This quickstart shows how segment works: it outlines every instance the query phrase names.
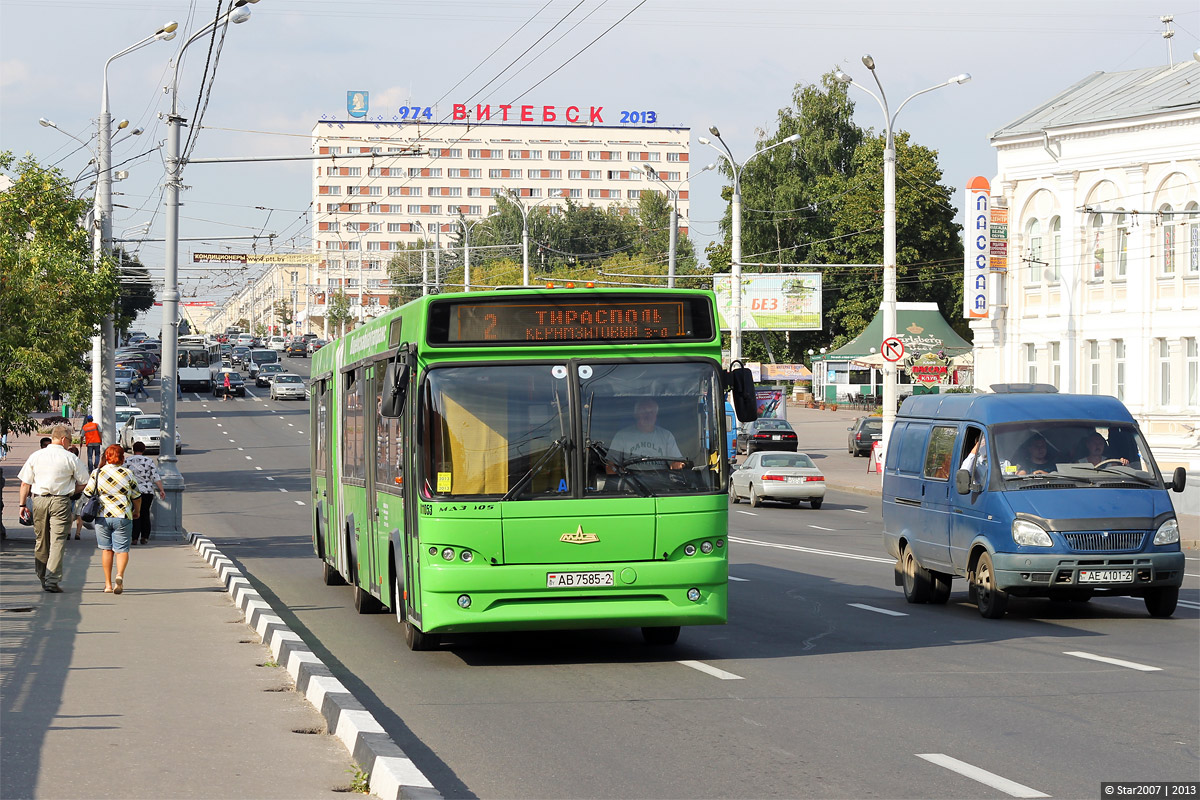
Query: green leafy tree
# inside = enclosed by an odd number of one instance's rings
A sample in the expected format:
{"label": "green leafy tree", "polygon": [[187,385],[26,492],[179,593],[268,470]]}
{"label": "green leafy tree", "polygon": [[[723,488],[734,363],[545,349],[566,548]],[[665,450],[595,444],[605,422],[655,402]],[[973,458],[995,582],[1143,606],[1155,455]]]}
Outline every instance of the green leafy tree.
{"label": "green leafy tree", "polygon": [[245,332],[249,331],[250,325],[248,319],[245,317],[241,317],[243,318],[238,319],[235,325],[239,330]]}
{"label": "green leafy tree", "polygon": [[264,337],[268,335],[268,329],[266,323],[260,321],[255,324],[253,332],[255,336]]}
{"label": "green leafy tree", "polygon": [[273,309],[274,315],[280,326],[286,330],[290,331],[294,322],[291,303],[289,300],[279,300],[274,304]]}
{"label": "green leafy tree", "polygon": [[349,297],[343,292],[339,290],[332,293],[329,299],[326,315],[332,335],[336,338],[344,334],[346,324],[351,320],[350,303]]}
{"label": "green leafy tree", "polygon": [[140,314],[153,308],[156,298],[151,276],[136,254],[132,254],[118,247],[113,255],[117,263],[117,270],[120,277],[120,290],[117,314],[115,320],[115,327],[121,337],[127,333],[129,328]]}
{"label": "green leafy tree", "polygon": [[68,180],[57,170],[41,166],[31,155],[17,162],[10,152],[0,153],[0,169],[12,184],[0,191],[0,432],[29,432],[37,425],[30,415],[48,409],[48,394],[57,391],[81,398],[89,396],[89,378],[82,359],[104,315],[114,310],[118,292],[117,273],[110,258],[94,265],[86,231],[80,226],[91,201],[74,197]]}
{"label": "green leafy tree", "polygon": [[[760,150],[796,133],[801,139],[749,161],[742,173],[742,257],[744,262],[775,263],[847,264],[852,266],[822,269],[824,326],[822,331],[766,334],[777,360],[801,361],[806,349],[844,343],[862,331],[877,312],[882,297],[883,193],[882,167],[883,137],[853,123],[854,104],[831,71],[816,85],[796,85],[792,105],[778,111],[777,130],[761,137]],[[962,247],[949,187],[943,185],[936,152],[911,142],[907,133],[897,133],[897,230],[898,300],[937,301],[951,323],[965,333],[955,312],[961,295]],[[710,244],[706,252],[712,271],[729,272],[731,220],[728,209],[721,226],[727,236]],[[766,360],[763,337],[746,336],[743,343],[747,360]],[[721,163],[726,176],[733,178],[727,163]],[[746,268],[748,272],[767,271],[771,268]],[[732,187],[725,187],[724,196],[731,199]]]}

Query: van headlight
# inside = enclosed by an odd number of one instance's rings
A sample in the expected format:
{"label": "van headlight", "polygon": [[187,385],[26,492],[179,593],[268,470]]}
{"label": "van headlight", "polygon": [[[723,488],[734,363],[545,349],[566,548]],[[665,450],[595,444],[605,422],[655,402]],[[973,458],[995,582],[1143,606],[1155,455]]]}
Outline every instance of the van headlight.
{"label": "van headlight", "polygon": [[1154,545],[1164,545],[1179,543],[1179,528],[1177,519],[1172,518],[1162,523],[1156,531],[1153,542]]}
{"label": "van headlight", "polygon": [[1024,546],[1051,547],[1053,543],[1047,531],[1035,523],[1018,519],[1012,523],[1012,535],[1016,544]]}

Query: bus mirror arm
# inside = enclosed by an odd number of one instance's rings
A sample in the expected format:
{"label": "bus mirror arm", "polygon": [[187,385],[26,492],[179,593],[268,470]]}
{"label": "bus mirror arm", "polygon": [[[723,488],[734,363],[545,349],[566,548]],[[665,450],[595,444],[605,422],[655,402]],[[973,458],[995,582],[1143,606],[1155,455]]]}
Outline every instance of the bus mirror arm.
{"label": "bus mirror arm", "polygon": [[742,361],[733,361],[725,375],[725,384],[731,395],[732,401],[739,422],[748,422],[755,421],[758,417],[757,404],[753,375],[750,369],[744,366],[735,367],[734,365],[742,365]]}
{"label": "bus mirror arm", "polygon": [[381,401],[380,415],[387,418],[397,418],[402,415],[407,389],[409,368],[407,364],[393,360],[386,365],[383,382],[384,391]]}

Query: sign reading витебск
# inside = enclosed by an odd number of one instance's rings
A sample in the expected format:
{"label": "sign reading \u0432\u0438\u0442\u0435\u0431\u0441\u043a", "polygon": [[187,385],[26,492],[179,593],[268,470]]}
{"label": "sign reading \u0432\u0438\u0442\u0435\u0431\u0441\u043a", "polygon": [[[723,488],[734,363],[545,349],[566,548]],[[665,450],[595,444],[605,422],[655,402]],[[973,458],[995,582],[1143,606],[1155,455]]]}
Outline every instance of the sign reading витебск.
{"label": "sign reading \u0432\u0438\u0442\u0435\u0431\u0441\u043a", "polygon": [[[606,125],[604,106],[556,106],[552,105],[474,104],[454,103],[451,108],[450,121],[482,123],[562,123],[584,125]],[[435,121],[434,108],[409,105],[399,107],[389,120],[379,114],[373,120],[370,116],[369,91],[348,91],[346,112],[350,118],[375,121]],[[620,114],[616,124],[651,125],[657,124],[657,112],[652,110],[620,110],[609,114]]]}

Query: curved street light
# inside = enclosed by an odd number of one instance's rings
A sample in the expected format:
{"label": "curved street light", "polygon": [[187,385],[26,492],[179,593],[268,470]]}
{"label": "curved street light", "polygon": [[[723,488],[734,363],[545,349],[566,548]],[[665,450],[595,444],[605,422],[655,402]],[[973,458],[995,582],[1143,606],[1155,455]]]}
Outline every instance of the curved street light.
{"label": "curved street light", "polygon": [[471,287],[470,262],[470,232],[477,225],[495,218],[497,212],[493,212],[481,218],[468,222],[460,209],[458,221],[464,232],[464,291],[470,291]]}
{"label": "curved street light", "polygon": [[[678,208],[679,194],[678,189],[674,189],[662,178],[660,173],[652,166],[646,164],[640,167],[632,167],[631,172],[643,173],[663,186],[672,200],[672,207],[670,221],[669,255],[668,270],[668,288],[674,288],[675,284],[678,231]],[[676,185],[681,186],[699,175],[716,168],[716,163],[712,162]]]}
{"label": "curved street light", "polygon": [[757,151],[740,164],[736,162],[728,146],[721,137],[719,129],[714,125],[709,127],[709,132],[722,144],[723,150],[704,137],[699,137],[698,142],[713,148],[730,165],[734,180],[731,210],[731,294],[733,317],[731,322],[730,359],[731,363],[742,358],[742,314],[741,291],[742,276],[741,229],[741,197],[740,182],[743,169],[752,160],[776,148],[800,140],[800,134],[793,134],[772,145]]}
{"label": "curved street light", "polygon": [[[896,254],[896,175],[894,131],[896,117],[907,103],[918,96],[951,85],[961,85],[971,80],[970,74],[963,73],[909,95],[899,106],[894,113],[890,112],[885,92],[875,70],[875,61],[868,53],[860,60],[870,72],[879,90],[878,95],[855,81],[841,69],[835,72],[835,80],[845,85],[852,85],[867,93],[879,104],[885,119],[885,146],[883,158],[884,180],[884,243],[883,266],[883,339],[895,336],[897,327],[896,312],[897,295],[896,284],[897,273]],[[883,399],[882,448],[885,453],[896,416],[898,393],[895,362],[886,361],[883,367]]]}
{"label": "curved street light", "polygon": [[562,196],[556,197],[549,195],[528,206],[522,203],[516,192],[510,188],[505,188],[505,192],[522,213],[523,223],[522,237],[523,269],[523,286],[530,286],[530,272],[528,256],[528,223],[529,213],[540,204],[552,199],[562,199]]}

